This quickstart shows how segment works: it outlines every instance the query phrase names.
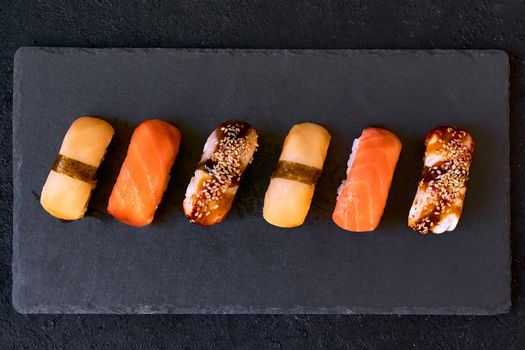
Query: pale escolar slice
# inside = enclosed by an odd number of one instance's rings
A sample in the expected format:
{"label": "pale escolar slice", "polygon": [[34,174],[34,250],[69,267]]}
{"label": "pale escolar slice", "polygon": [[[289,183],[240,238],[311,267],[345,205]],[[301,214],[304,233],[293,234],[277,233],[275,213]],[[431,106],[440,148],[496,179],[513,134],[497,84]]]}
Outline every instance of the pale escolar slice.
{"label": "pale escolar slice", "polygon": [[307,122],[293,126],[285,139],[282,152],[266,193],[264,203],[263,216],[266,221],[273,225],[286,228],[299,226],[303,224],[309,210],[317,181],[322,171],[331,137],[325,128],[317,124]]}
{"label": "pale escolar slice", "polygon": [[96,172],[105,155],[108,146],[114,134],[114,128],[104,120],[93,117],[82,117],[73,122],[65,136],[59,152],[42,190],[40,201],[43,208],[50,214],[57,218],[67,220],[74,220],[82,218],[87,208],[91,192],[96,187]]}

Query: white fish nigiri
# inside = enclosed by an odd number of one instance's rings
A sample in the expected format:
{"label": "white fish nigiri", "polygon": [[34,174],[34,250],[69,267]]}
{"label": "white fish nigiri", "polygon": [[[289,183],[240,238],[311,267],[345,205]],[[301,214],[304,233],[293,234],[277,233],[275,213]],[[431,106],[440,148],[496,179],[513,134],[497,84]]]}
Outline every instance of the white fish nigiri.
{"label": "white fish nigiri", "polygon": [[57,218],[67,220],[81,219],[86,211],[91,192],[96,186],[96,173],[114,134],[113,126],[101,119],[92,117],[81,117],[73,122],[65,136],[59,152],[42,190],[40,201],[42,206],[48,213]]}
{"label": "white fish nigiri", "polygon": [[264,219],[270,224],[281,227],[296,227],[302,225],[308,213],[315,189],[315,185],[323,167],[331,137],[325,128],[317,124],[306,122],[293,126],[286,137],[278,164],[273,174],[265,196],[263,214]]}

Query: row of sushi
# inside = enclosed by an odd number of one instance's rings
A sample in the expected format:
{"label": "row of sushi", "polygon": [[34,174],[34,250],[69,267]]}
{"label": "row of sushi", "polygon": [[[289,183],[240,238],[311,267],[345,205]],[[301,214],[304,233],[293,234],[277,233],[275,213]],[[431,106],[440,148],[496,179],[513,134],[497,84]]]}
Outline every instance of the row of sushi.
{"label": "row of sushi", "polygon": [[[440,233],[455,229],[461,214],[474,148],[474,140],[468,131],[451,126],[445,126],[429,131],[425,141],[426,148],[422,176],[408,219],[408,226],[422,233]],[[125,224],[138,227],[150,224],[168,183],[170,170],[178,153],[181,135],[176,127],[162,120],[148,120],[141,123],[133,133],[126,156],[108,202],[108,213]],[[258,146],[256,129],[244,121],[231,120],[220,124],[207,139],[200,162],[187,188],[183,205],[184,213],[192,223],[209,226],[223,221],[230,210],[244,171],[251,162]],[[343,229],[356,232],[372,231],[379,225],[402,146],[396,134],[381,128],[366,128],[354,142],[348,162],[346,178],[338,189],[336,205],[332,217],[334,222]],[[331,137],[325,127],[307,122],[293,126],[285,139],[281,155],[273,173],[264,200],[263,217],[271,225],[288,228],[302,225],[307,215],[318,179],[322,170]],[[72,124],[67,133],[42,191],[41,204],[48,213],[60,219],[75,220],[83,217],[92,191],[96,185],[96,173],[114,133],[112,126],[102,119],[91,117],[81,117]]]}

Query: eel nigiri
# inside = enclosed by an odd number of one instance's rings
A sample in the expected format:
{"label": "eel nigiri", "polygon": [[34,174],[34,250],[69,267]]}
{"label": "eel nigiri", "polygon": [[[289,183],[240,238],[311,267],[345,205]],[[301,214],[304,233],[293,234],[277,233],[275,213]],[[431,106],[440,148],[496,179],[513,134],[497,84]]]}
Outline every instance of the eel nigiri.
{"label": "eel nigiri", "polygon": [[309,122],[294,125],[289,132],[284,142],[283,149],[276,168],[272,175],[264,200],[263,217],[270,224],[281,227],[296,227],[302,225],[309,210],[317,181],[321,173],[324,163],[331,137],[325,127]]}
{"label": "eel nigiri", "polygon": [[110,197],[107,209],[109,214],[124,223],[133,226],[143,226],[151,223],[157,208],[167,187],[170,170],[178,153],[181,138],[181,134],[177,128],[163,120],[148,120],[141,123],[135,130],[131,139],[127,154]]}
{"label": "eel nigiri", "polygon": [[426,150],[424,157],[424,167],[422,173],[422,179],[419,184],[409,215],[408,222],[409,227],[424,234],[431,233],[437,234],[456,229],[461,214],[466,190],[466,185],[469,175],[469,170],[472,160],[475,146],[473,137],[465,130],[450,126],[444,126],[430,131],[427,135],[425,140]]}
{"label": "eel nigiri", "polygon": [[43,208],[54,217],[65,220],[76,220],[82,218],[86,210],[92,191],[96,186],[96,173],[114,134],[114,130],[111,125],[102,119],[91,117],[81,117],[72,123],[65,136],[59,152],[45,183],[42,190],[40,201]]}
{"label": "eel nigiri", "polygon": [[252,160],[257,147],[257,131],[250,125],[242,121],[230,120],[219,125],[209,136],[204,147],[203,154],[195,172],[187,188],[183,206],[184,213],[190,222],[205,226],[209,226],[223,221],[230,211],[243,174],[247,166]]}
{"label": "eel nigiri", "polygon": [[400,141],[396,135],[387,130],[379,128],[366,128],[360,137],[354,141],[351,154],[348,161],[347,177],[338,190],[337,202],[332,217],[334,222],[340,227],[346,230],[356,232],[363,232],[372,231],[378,226],[385,207],[393,176],[402,146]]}

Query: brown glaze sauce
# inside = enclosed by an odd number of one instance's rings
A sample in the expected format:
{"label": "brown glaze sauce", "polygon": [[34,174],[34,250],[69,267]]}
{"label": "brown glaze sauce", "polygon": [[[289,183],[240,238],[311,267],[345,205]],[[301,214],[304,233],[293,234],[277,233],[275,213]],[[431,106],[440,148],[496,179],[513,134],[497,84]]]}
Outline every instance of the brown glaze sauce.
{"label": "brown glaze sauce", "polygon": [[192,212],[188,217],[190,221],[202,225],[209,225],[218,222],[216,218],[228,212],[231,207],[233,197],[226,192],[230,188],[238,186],[241,180],[242,176],[247,164],[242,164],[241,159],[246,151],[252,146],[248,144],[248,135],[254,129],[251,125],[245,122],[237,120],[230,120],[219,125],[217,129],[217,145],[210,158],[202,161],[198,164],[197,169],[207,172],[211,176],[197,185],[197,191],[195,201]]}
{"label": "brown glaze sauce", "polygon": [[[235,120],[232,120],[221,123],[217,129],[217,140],[218,142],[216,148],[213,153],[212,157],[211,157],[203,162],[201,162],[197,165],[197,169],[205,171],[211,174],[217,168],[219,162],[217,158],[213,156],[217,153],[223,152],[225,147],[221,143],[220,141],[225,138],[229,138],[234,140],[245,139],[248,134],[252,129],[251,125],[243,121]],[[240,176],[233,178],[230,187],[238,186],[242,175]]]}
{"label": "brown glaze sauce", "polygon": [[430,154],[442,153],[443,159],[437,162],[430,167],[425,165],[422,172],[422,179],[419,185],[419,190],[428,194],[428,203],[417,203],[417,205],[424,205],[424,209],[414,225],[414,229],[423,233],[429,233],[435,225],[439,224],[444,217],[450,214],[455,214],[458,218],[461,213],[465,189],[474,150],[474,141],[466,130],[448,126],[443,126],[430,131],[427,135],[425,142],[426,146],[425,160]]}

